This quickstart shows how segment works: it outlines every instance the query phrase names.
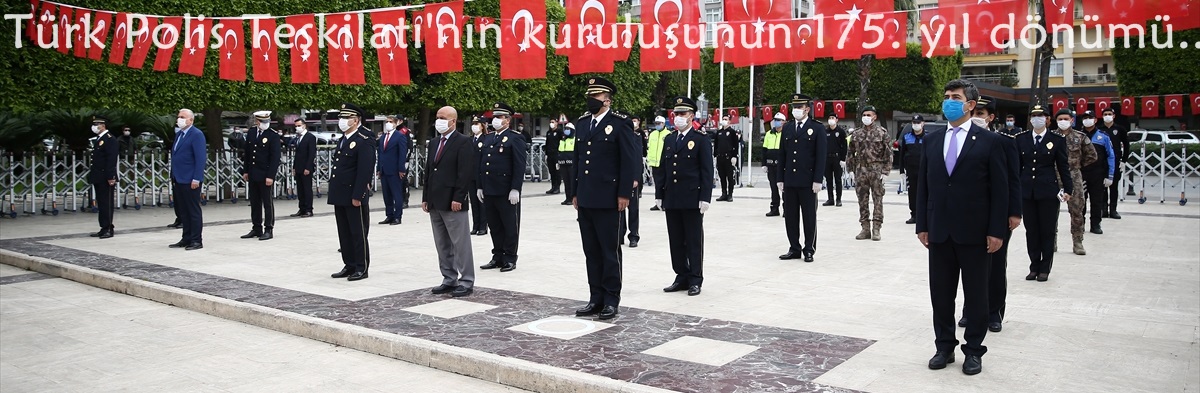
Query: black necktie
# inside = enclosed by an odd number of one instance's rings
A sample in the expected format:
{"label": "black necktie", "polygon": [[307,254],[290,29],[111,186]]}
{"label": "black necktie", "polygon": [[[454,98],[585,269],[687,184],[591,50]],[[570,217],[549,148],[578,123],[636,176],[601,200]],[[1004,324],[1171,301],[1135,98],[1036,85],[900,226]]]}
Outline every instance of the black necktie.
{"label": "black necktie", "polygon": [[1042,137],[1041,135],[1037,135],[1036,137],[1035,135],[1035,145],[1040,145],[1040,144]]}

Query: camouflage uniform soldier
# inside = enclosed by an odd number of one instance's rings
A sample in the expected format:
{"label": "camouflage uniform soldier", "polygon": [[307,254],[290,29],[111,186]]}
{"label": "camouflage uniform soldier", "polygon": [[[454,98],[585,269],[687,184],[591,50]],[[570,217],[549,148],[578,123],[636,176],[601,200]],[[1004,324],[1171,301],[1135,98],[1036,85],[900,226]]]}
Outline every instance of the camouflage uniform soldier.
{"label": "camouflage uniform soldier", "polygon": [[[1095,150],[1091,145],[1091,140],[1087,135],[1070,127],[1072,116],[1070,111],[1065,108],[1056,113],[1057,128],[1054,132],[1065,137],[1068,150],[1068,161],[1074,190],[1083,190],[1083,180],[1081,168],[1098,160],[1098,156]],[[1068,201],[1068,208],[1071,218],[1071,231],[1073,243],[1073,252],[1078,255],[1087,254],[1082,244],[1084,231],[1084,210],[1086,201],[1083,197],[1073,198]],[[1059,179],[1061,185],[1063,180]]]}
{"label": "camouflage uniform soldier", "polygon": [[[875,241],[881,240],[880,231],[883,218],[883,209],[882,198],[884,194],[883,179],[890,171],[892,167],[893,157],[890,138],[887,130],[876,123],[876,109],[872,106],[865,106],[862,110],[863,127],[852,132],[849,145],[847,163],[848,169],[855,174],[856,188],[862,230],[855,238],[859,240],[870,238]],[[871,209],[868,205],[873,199],[874,215],[871,215]]]}

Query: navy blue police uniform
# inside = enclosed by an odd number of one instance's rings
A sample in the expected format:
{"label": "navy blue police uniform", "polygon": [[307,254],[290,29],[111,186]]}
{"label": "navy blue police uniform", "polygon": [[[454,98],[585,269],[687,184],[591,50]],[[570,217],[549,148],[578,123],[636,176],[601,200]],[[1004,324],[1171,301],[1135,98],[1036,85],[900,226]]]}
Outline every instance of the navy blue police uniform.
{"label": "navy blue police uniform", "polygon": [[[703,213],[700,209],[701,203],[710,203],[713,189],[713,149],[703,131],[693,129],[685,132],[676,131],[664,139],[660,164],[664,169],[663,180],[656,184],[656,199],[661,200],[661,209],[665,212],[670,251],[675,280],[663,291],[672,292],[687,289],[692,296],[699,295],[703,281],[703,267],[704,245]],[[678,114],[688,112],[695,113],[696,105],[690,98],[678,97],[673,110]]]}
{"label": "navy blue police uniform", "polygon": [[[376,167],[376,148],[374,134],[361,125],[356,131],[340,139],[334,157],[329,184],[327,203],[334,206],[342,258],[344,265],[343,271],[333,274],[334,278],[346,277],[351,280],[367,278],[369,272],[370,256],[368,239],[369,225],[369,209],[368,205],[369,189]],[[361,120],[365,115],[361,109],[352,104],[343,104],[339,117],[356,117]],[[360,202],[359,206],[354,206],[354,201]]]}
{"label": "navy blue police uniform", "polygon": [[[273,195],[274,185],[267,186],[266,179],[270,179],[274,182],[277,177],[280,164],[282,143],[278,132],[270,128],[264,130],[256,126],[248,134],[245,147],[242,153],[242,174],[248,177],[247,190],[251,208],[252,230],[240,238],[257,238],[261,240],[268,240],[273,238],[273,228],[275,220],[275,215],[273,203]],[[254,114],[256,121],[270,121],[270,111],[261,111]]]}
{"label": "navy blue police uniform", "polygon": [[[119,151],[119,142],[106,130],[97,136],[93,143],[92,159],[90,171],[88,175],[89,181],[94,187],[99,219],[100,231],[91,235],[94,237],[108,238],[113,236],[113,220],[115,192],[115,187],[107,182],[117,180],[117,163]],[[94,116],[92,125],[107,125],[107,119],[102,116]]]}
{"label": "navy blue police uniform", "polygon": [[[789,251],[779,259],[797,259],[802,257],[810,263],[815,252],[816,235],[816,195],[812,189],[814,183],[820,183],[825,171],[828,152],[828,138],[825,126],[809,117],[802,123],[796,118],[784,125],[782,132],[780,163],[774,170],[778,171],[777,179],[784,183],[784,189],[782,194],[786,232],[789,242]],[[802,94],[793,94],[792,105],[810,105],[811,98]],[[802,247],[799,240],[801,220],[803,224],[804,244]]]}
{"label": "navy blue police uniform", "polygon": [[[527,144],[524,137],[512,129],[510,120],[510,126],[481,138],[482,146],[478,147],[480,156],[478,160],[478,179],[480,188],[483,192],[483,204],[492,242],[492,259],[482,269],[500,268],[502,272],[514,270],[518,255],[520,220],[520,203],[512,204],[509,199],[510,192],[514,190],[520,195],[524,180],[528,151]],[[493,115],[513,116],[513,109],[504,103],[495,103],[492,109]]]}

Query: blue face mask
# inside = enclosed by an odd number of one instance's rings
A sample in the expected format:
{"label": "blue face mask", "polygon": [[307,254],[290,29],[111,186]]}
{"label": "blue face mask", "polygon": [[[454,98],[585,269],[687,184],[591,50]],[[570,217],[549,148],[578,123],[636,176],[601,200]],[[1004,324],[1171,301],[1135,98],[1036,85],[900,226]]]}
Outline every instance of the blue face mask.
{"label": "blue face mask", "polygon": [[665,126],[660,124],[656,124],[651,127],[655,130],[662,130],[664,127]]}
{"label": "blue face mask", "polygon": [[568,128],[563,130],[564,135],[568,136],[571,135],[572,131],[572,130]]}
{"label": "blue face mask", "polygon": [[966,115],[964,107],[966,103],[951,99],[945,99],[942,105],[942,111],[947,120],[952,121],[960,119]]}
{"label": "blue face mask", "polygon": [[783,123],[784,122],[777,120],[775,120],[771,122],[772,127],[774,128],[778,128],[782,127]]}

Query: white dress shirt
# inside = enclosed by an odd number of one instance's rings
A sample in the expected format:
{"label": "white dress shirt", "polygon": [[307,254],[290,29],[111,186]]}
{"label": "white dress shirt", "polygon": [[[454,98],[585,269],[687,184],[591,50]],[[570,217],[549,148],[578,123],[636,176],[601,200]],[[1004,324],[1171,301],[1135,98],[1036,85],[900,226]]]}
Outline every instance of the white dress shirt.
{"label": "white dress shirt", "polygon": [[[958,133],[956,141],[957,147],[955,159],[957,159],[959,155],[961,155],[966,138],[966,136],[972,124],[969,117],[966,120],[957,125],[960,129]],[[945,157],[949,159],[948,155],[954,127],[957,126],[948,124],[944,141],[943,152]]]}

